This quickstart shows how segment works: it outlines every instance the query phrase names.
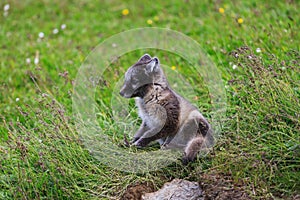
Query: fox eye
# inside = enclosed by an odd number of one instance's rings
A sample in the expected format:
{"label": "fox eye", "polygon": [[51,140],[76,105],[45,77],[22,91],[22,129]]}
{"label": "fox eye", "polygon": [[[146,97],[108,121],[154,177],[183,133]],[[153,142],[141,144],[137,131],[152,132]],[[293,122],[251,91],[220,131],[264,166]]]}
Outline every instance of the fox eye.
{"label": "fox eye", "polygon": [[137,84],[138,82],[138,80],[134,78],[132,78],[131,81],[133,84]]}

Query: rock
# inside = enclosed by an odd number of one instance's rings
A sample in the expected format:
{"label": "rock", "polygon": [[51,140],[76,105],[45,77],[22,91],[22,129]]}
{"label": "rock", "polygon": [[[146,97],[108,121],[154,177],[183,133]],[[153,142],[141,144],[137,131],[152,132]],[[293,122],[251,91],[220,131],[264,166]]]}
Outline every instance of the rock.
{"label": "rock", "polygon": [[151,193],[147,193],[142,196],[142,200],[193,200],[204,200],[204,198],[202,194],[202,190],[200,188],[198,183],[196,182],[192,182],[185,180],[179,179],[175,179],[172,181],[164,184],[164,186],[159,190],[155,192]]}

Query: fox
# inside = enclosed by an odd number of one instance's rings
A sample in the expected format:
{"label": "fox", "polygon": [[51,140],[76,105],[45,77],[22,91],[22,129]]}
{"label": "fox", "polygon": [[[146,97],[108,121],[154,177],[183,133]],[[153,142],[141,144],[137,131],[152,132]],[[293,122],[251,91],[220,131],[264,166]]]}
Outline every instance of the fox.
{"label": "fox", "polygon": [[140,59],[125,72],[124,83],[120,90],[120,95],[125,98],[135,98],[135,103],[138,109],[138,114],[142,121],[140,127],[133,137],[129,144],[138,148],[146,147],[150,142],[157,141],[160,145],[161,149],[178,149],[183,151],[182,163],[186,164],[195,160],[200,151],[207,151],[213,145],[214,141],[212,128],[207,119],[201,113],[198,108],[193,105],[187,100],[172,90],[163,71],[158,58],[152,57],[148,54],[144,54]]}

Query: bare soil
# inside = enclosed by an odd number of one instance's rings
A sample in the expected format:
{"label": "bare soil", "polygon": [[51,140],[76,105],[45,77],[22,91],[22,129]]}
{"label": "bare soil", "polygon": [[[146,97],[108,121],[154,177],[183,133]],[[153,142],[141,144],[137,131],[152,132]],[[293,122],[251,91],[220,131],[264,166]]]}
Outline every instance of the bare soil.
{"label": "bare soil", "polygon": [[[202,174],[199,179],[200,180],[199,185],[203,191],[203,195],[205,200],[232,200],[230,199],[239,200],[246,200],[251,199],[247,193],[246,194],[245,188],[241,185],[234,185],[231,180],[224,176],[216,175],[212,175]],[[121,198],[121,200],[140,200],[143,194],[153,192],[155,191],[153,184],[145,182],[144,183],[136,184],[128,186],[125,192]]]}
{"label": "bare soil", "polygon": [[204,174],[202,175],[201,176],[201,182],[199,182],[201,189],[202,187],[204,198],[206,200],[232,200],[230,199],[239,200],[246,200],[251,199],[247,193],[244,186],[242,185],[233,184],[232,181],[225,176],[222,176],[218,174]]}
{"label": "bare soil", "polygon": [[153,184],[145,182],[143,183],[141,183],[128,186],[125,192],[121,198],[121,200],[140,200],[143,194],[153,192],[155,191]]}

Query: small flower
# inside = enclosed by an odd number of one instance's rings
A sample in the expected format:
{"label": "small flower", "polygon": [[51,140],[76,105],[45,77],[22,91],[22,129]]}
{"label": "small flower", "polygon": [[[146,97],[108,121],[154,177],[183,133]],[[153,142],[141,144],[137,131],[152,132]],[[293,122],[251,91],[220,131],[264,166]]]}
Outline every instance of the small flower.
{"label": "small flower", "polygon": [[15,101],[17,102],[21,99],[18,98],[16,98]]}
{"label": "small flower", "polygon": [[176,66],[172,66],[171,68],[172,70],[176,70]]}
{"label": "small flower", "polygon": [[38,38],[44,38],[44,33],[42,32],[40,32],[38,36],[40,37]]}
{"label": "small flower", "polygon": [[147,24],[151,25],[152,23],[153,25],[153,21],[150,19],[148,19],[147,22]]}
{"label": "small flower", "polygon": [[45,93],[42,93],[42,97],[48,97],[49,95]]}
{"label": "small flower", "polygon": [[61,27],[62,31],[63,30],[66,28],[66,24],[62,24]]}
{"label": "small flower", "polygon": [[35,57],[34,62],[35,65],[36,63],[36,66],[39,62],[39,58],[37,57]]}
{"label": "small flower", "polygon": [[4,8],[3,8],[6,13],[10,8],[10,5],[8,4],[4,5]]}
{"label": "small flower", "polygon": [[232,66],[233,70],[237,69],[237,65],[233,64],[235,65]]}
{"label": "small flower", "polygon": [[220,7],[222,8],[219,8],[219,13],[223,14],[225,12],[224,8]]}
{"label": "small flower", "polygon": [[260,47],[259,49],[258,47],[256,50],[257,53],[260,53],[261,51]]}
{"label": "small flower", "polygon": [[36,51],[35,57],[34,59],[34,63],[36,66],[39,62],[39,51]]}
{"label": "small flower", "polygon": [[117,45],[118,44],[114,43],[112,45],[113,48],[117,47]]}
{"label": "small flower", "polygon": [[56,34],[60,31],[56,28],[54,29],[53,30],[53,34]]}
{"label": "small flower", "polygon": [[154,16],[153,20],[155,21],[159,21],[159,17],[158,16]]}
{"label": "small flower", "polygon": [[5,4],[3,8],[4,11],[3,14],[4,17],[7,17],[9,13],[8,12],[9,8],[10,10],[10,5],[9,4]]}
{"label": "small flower", "polygon": [[237,22],[240,24],[242,24],[244,20],[242,18],[238,18]]}
{"label": "small flower", "polygon": [[26,58],[26,63],[29,64],[31,63],[31,59],[30,58]]}
{"label": "small flower", "polygon": [[125,16],[129,14],[129,10],[127,9],[123,9],[122,11],[122,15]]}

